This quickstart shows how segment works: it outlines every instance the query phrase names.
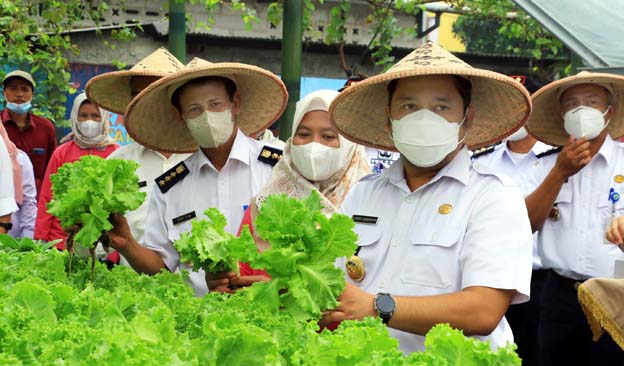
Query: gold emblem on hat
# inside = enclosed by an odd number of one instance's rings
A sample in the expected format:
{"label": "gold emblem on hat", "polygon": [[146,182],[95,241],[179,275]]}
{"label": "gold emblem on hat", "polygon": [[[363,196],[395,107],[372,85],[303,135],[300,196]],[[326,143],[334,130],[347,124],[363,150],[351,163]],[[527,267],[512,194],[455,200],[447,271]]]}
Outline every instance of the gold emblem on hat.
{"label": "gold emblem on hat", "polygon": [[619,174],[614,177],[614,181],[617,183],[624,183],[624,175]]}
{"label": "gold emblem on hat", "polygon": [[452,210],[453,206],[450,204],[445,203],[445,204],[440,205],[438,209],[439,214],[448,214],[452,212]]}
{"label": "gold emblem on hat", "polygon": [[353,280],[359,282],[363,280],[365,276],[365,267],[364,263],[361,258],[353,254],[346,263],[346,270],[349,277]]}

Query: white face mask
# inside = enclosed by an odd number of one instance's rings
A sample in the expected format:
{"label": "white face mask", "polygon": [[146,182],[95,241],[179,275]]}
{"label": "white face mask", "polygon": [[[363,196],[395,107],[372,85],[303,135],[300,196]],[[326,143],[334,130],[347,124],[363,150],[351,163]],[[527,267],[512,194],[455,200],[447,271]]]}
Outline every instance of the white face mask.
{"label": "white face mask", "polygon": [[528,132],[524,126],[518,130],[508,137],[507,138],[508,141],[518,141],[523,139],[527,137],[528,136]]}
{"label": "white face mask", "polygon": [[81,134],[86,138],[94,138],[102,133],[102,122],[98,122],[93,120],[87,120],[82,122],[78,122],[78,128]]}
{"label": "white face mask", "polygon": [[609,124],[605,122],[604,116],[609,112],[609,106],[603,114],[600,110],[594,108],[583,106],[579,106],[565,113],[564,118],[564,128],[567,133],[578,139],[585,137],[589,140],[596,138],[604,129]]}
{"label": "white face mask", "polygon": [[327,180],[335,173],[347,164],[347,156],[350,150],[346,148],[333,148],[316,142],[312,142],[304,145],[291,144],[291,157],[294,164],[302,175],[310,181],[314,182]]}
{"label": "white face mask", "polygon": [[432,167],[439,163],[463,141],[459,141],[459,130],[465,119],[465,115],[460,123],[452,123],[435,113],[427,109],[422,109],[407,115],[398,120],[392,120],[392,138],[398,150],[402,154],[414,165],[420,167]]}
{"label": "white face mask", "polygon": [[191,134],[201,147],[206,148],[216,148],[226,143],[233,133],[234,125],[230,108],[222,112],[213,112],[205,111],[197,117],[185,121]]}

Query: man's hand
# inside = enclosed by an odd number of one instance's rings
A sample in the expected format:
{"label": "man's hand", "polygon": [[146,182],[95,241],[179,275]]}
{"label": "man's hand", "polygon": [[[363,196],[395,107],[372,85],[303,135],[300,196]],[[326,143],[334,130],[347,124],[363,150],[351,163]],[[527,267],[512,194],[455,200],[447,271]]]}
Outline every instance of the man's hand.
{"label": "man's hand", "polygon": [[576,141],[571,135],[567,143],[559,154],[556,163],[555,167],[559,173],[563,178],[567,178],[575,174],[588,164],[591,160],[590,147],[590,142],[585,138],[577,139]]}
{"label": "man's hand", "polygon": [[270,280],[269,277],[261,275],[239,276],[235,272],[206,273],[206,280],[207,286],[210,292],[221,292],[232,293],[242,288],[250,286],[257,282],[265,282]]}
{"label": "man's hand", "polygon": [[321,325],[325,325],[346,320],[357,320],[362,319],[367,316],[375,316],[377,315],[374,309],[374,302],[375,296],[366,292],[353,284],[347,282],[345,289],[342,294],[338,299],[340,305],[335,309],[326,312],[320,322]]}
{"label": "man's hand", "polygon": [[212,273],[206,272],[205,277],[207,286],[210,292],[219,292],[232,293],[230,286],[230,280],[236,276],[236,272],[226,272]]}
{"label": "man's hand", "polygon": [[109,232],[110,237],[110,241],[109,246],[119,251],[125,249],[133,239],[128,223],[125,217],[121,215],[116,213],[112,213],[109,218],[114,228]]}
{"label": "man's hand", "polygon": [[606,239],[613,244],[622,245],[624,244],[624,216],[620,216],[613,219],[610,224],[607,230]]}

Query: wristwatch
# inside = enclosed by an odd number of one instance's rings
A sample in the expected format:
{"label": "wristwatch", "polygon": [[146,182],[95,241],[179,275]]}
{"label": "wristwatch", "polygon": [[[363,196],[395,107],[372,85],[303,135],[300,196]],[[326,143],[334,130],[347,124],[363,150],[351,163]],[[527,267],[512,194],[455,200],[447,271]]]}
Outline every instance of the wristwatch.
{"label": "wristwatch", "polygon": [[0,222],[0,227],[5,228],[7,232],[11,230],[13,225],[12,224],[11,222]]}
{"label": "wristwatch", "polygon": [[382,320],[383,324],[387,324],[393,315],[396,309],[396,303],[392,296],[388,293],[379,293],[375,295],[374,304],[374,308],[378,315]]}

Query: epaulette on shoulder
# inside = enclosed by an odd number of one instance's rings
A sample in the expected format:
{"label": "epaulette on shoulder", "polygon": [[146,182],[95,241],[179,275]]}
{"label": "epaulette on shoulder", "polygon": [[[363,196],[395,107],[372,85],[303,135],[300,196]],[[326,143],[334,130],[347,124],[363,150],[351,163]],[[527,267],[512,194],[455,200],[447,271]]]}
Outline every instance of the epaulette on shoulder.
{"label": "epaulette on shoulder", "polygon": [[283,152],[281,149],[271,146],[265,145],[262,149],[258,157],[258,160],[267,164],[274,166],[281,160]]}
{"label": "epaulette on shoulder", "polygon": [[478,149],[474,151],[471,157],[472,160],[479,158],[479,157],[487,155],[495,151],[496,147],[499,144],[495,144],[489,146]]}
{"label": "epaulette on shoulder", "polygon": [[181,162],[175,166],[164,173],[155,179],[156,184],[162,193],[166,193],[170,189],[176,184],[182,180],[190,173],[184,162]]}
{"label": "epaulette on shoulder", "polygon": [[560,146],[558,147],[552,148],[536,155],[537,158],[540,159],[542,158],[550,155],[559,153],[562,149],[564,147]]}

